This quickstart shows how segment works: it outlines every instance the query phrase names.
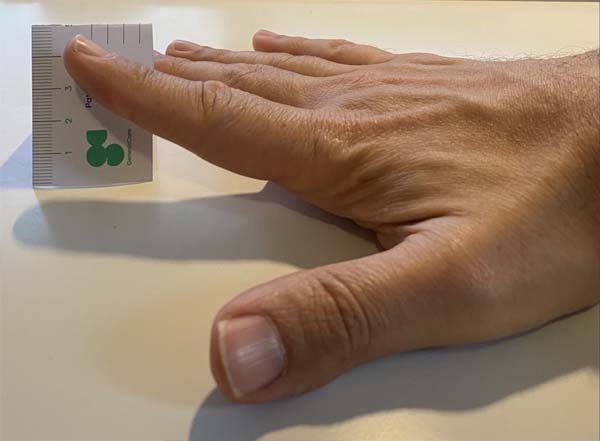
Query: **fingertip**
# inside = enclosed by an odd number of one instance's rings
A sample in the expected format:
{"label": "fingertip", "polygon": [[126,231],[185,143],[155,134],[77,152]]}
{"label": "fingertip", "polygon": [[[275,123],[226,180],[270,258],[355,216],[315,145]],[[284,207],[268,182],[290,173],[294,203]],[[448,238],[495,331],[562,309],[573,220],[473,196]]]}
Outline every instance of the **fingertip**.
{"label": "fingertip", "polygon": [[78,47],[81,43],[83,36],[77,35],[70,40],[65,46],[62,59],[66,70],[70,77],[74,80],[85,90],[89,87],[95,71],[94,67],[95,57],[88,56],[84,51],[78,50]]}
{"label": "fingertip", "polygon": [[76,36],[70,39],[65,46],[64,50],[63,51],[63,55],[65,55],[65,56],[73,52],[73,47],[79,35],[76,35]]}
{"label": "fingertip", "polygon": [[244,398],[244,396],[234,390],[229,381],[221,353],[223,349],[222,338],[222,333],[224,321],[217,316],[213,323],[211,332],[210,343],[210,368],[218,389],[230,402],[247,402],[248,400]]}
{"label": "fingertip", "polygon": [[175,45],[175,41],[171,41],[173,42],[169,43],[164,52],[167,55],[174,55],[174,52],[176,52],[174,45]]}
{"label": "fingertip", "polygon": [[264,29],[260,29],[255,33],[255,37],[256,36],[271,38],[278,36],[280,34],[277,34],[271,31]]}
{"label": "fingertip", "polygon": [[195,43],[183,40],[173,40],[168,46],[165,52],[166,54],[175,56],[179,54],[184,54],[193,52],[203,47]]}
{"label": "fingertip", "polygon": [[63,61],[68,71],[74,65],[78,58],[81,54],[81,52],[75,50],[76,45],[77,45],[81,35],[77,35],[70,40],[69,40],[65,47],[63,51]]}
{"label": "fingertip", "polygon": [[220,355],[219,332],[219,324],[220,322],[217,318],[213,323],[211,330],[210,343],[210,368],[214,379],[218,388],[222,394],[232,401],[235,401],[235,396],[230,388],[229,388],[225,372]]}
{"label": "fingertip", "polygon": [[265,50],[269,47],[271,42],[280,35],[264,29],[261,29],[255,33],[252,40],[253,46],[256,50]]}
{"label": "fingertip", "polygon": [[77,50],[77,46],[83,43],[84,45],[86,41],[90,41],[86,37],[81,34],[77,34],[68,41],[63,51],[63,56],[71,56],[83,53],[81,51]]}
{"label": "fingertip", "polygon": [[99,70],[95,67],[94,63],[110,60],[117,58],[116,54],[108,51],[98,44],[82,35],[78,34],[67,43],[63,51],[63,62],[68,73],[77,81],[83,80],[87,76],[92,76]]}
{"label": "fingertip", "polygon": [[104,48],[94,41],[87,38],[81,34],[77,34],[74,38],[70,40],[65,49],[65,51],[68,51],[72,53],[85,55],[85,56],[97,58],[104,58],[113,55]]}
{"label": "fingertip", "polygon": [[172,56],[176,54],[177,51],[176,46],[175,46],[178,40],[175,40],[168,44],[168,45],[166,49],[165,50],[165,54],[170,55]]}
{"label": "fingertip", "polygon": [[154,51],[153,56],[153,61],[154,69],[158,70],[159,71],[164,71],[166,65],[167,66],[169,62],[169,56],[168,56],[157,51]]}
{"label": "fingertip", "polygon": [[283,398],[293,394],[285,379],[285,368],[287,364],[286,350],[278,325],[256,304],[259,302],[264,305],[266,292],[263,285],[242,293],[221,308],[214,318],[210,340],[210,367],[218,389],[230,401],[240,403],[261,403]]}
{"label": "fingertip", "polygon": [[64,49],[63,52],[63,62],[67,70],[71,75],[71,67],[72,69],[74,59],[76,55],[73,49],[73,47],[75,43],[75,38],[73,38],[66,44]]}

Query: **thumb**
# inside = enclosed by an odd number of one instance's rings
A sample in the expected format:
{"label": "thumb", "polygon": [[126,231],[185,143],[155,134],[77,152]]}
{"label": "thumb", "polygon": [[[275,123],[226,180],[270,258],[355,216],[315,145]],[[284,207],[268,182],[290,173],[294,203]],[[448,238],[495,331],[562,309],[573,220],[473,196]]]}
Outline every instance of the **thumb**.
{"label": "thumb", "polygon": [[353,366],[393,352],[431,346],[438,346],[469,341],[472,336],[465,327],[465,317],[474,315],[470,309],[466,286],[459,271],[448,264],[451,260],[444,256],[401,245],[391,250],[360,259],[300,272],[269,282],[243,293],[228,304],[216,316],[211,339],[211,367],[220,389],[233,400],[248,402],[261,402],[301,393],[322,385]]}

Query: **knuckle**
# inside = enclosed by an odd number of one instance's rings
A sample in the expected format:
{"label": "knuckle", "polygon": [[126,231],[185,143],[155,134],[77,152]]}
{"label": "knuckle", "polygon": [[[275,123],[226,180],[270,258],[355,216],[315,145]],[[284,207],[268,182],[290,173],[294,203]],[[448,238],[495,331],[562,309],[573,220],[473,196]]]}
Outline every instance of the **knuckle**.
{"label": "knuckle", "polygon": [[176,73],[180,73],[186,70],[187,66],[189,65],[189,61],[187,59],[183,59],[178,57],[171,57],[169,60],[169,67],[170,71]]}
{"label": "knuckle", "polygon": [[[489,100],[482,100],[467,96],[460,95],[456,93],[449,95],[447,102],[443,104],[444,112],[449,115],[452,115],[457,121],[461,119],[468,121],[475,121],[481,126],[485,125],[494,131],[494,126],[498,126],[494,122],[497,111],[500,106],[496,102]],[[514,107],[511,111],[514,112]]]}
{"label": "knuckle", "polygon": [[237,88],[242,88],[252,82],[252,78],[256,75],[260,74],[263,68],[261,65],[245,64],[240,64],[226,68],[225,75],[226,82],[230,87]]}
{"label": "knuckle", "polygon": [[294,52],[301,52],[308,48],[308,47],[310,40],[306,38],[302,37],[290,37],[286,42],[286,44],[290,47],[291,47]]}
{"label": "knuckle", "polygon": [[335,50],[342,49],[349,46],[353,46],[353,43],[349,42],[348,40],[342,39],[335,39],[333,40],[329,40],[327,43],[328,48],[331,49]]}
{"label": "knuckle", "polygon": [[408,60],[413,63],[417,64],[428,65],[447,65],[454,64],[456,59],[446,57],[431,53],[421,53],[417,52],[415,53],[410,53],[403,56],[396,57],[397,60],[401,62],[404,60]]}
{"label": "knuckle", "polygon": [[310,136],[308,143],[308,147],[307,151],[308,155],[308,160],[309,164],[314,164],[315,168],[321,162],[324,143],[323,135],[318,131],[314,131]]}
{"label": "knuckle", "polygon": [[132,76],[134,80],[136,86],[141,86],[143,87],[152,82],[156,71],[145,66],[137,63],[132,65]]}
{"label": "knuckle", "polygon": [[223,114],[222,110],[228,106],[232,98],[231,91],[223,82],[211,81],[200,82],[198,86],[195,98],[196,110],[199,122],[203,130],[215,125],[218,121],[218,115]]}
{"label": "knuckle", "polygon": [[373,333],[369,314],[361,301],[354,285],[344,278],[331,271],[326,271],[317,278],[314,288],[315,294],[319,299],[319,304],[316,308],[320,326],[319,330],[325,346],[333,346],[328,348],[342,354],[342,362],[351,362],[360,353],[370,347]]}
{"label": "knuckle", "polygon": [[235,53],[229,50],[225,49],[213,49],[213,53],[216,58],[220,60],[228,60],[235,57],[236,55]]}
{"label": "knuckle", "polygon": [[215,49],[206,47],[204,50],[203,55],[205,60],[212,61],[225,61],[230,53],[229,51],[220,49]]}
{"label": "knuckle", "polygon": [[297,58],[301,58],[302,56],[298,57],[290,54],[282,54],[284,55],[273,57],[272,60],[272,65],[277,68],[283,68],[287,67]]}
{"label": "knuckle", "polygon": [[209,59],[213,54],[215,50],[215,49],[205,46],[200,46],[193,51],[192,56],[193,59],[200,60]]}
{"label": "knuckle", "polygon": [[358,70],[350,72],[344,75],[344,86],[350,90],[358,88],[372,87],[379,84],[381,75],[368,69]]}
{"label": "knuckle", "polygon": [[[146,90],[155,88],[157,80],[157,71],[150,69],[143,65],[136,63],[130,62],[129,70],[132,80],[132,88],[135,90]],[[127,119],[133,121],[139,121],[139,116],[142,110],[142,100],[130,100],[127,105],[120,109],[120,113]],[[121,100],[116,100],[115,104],[120,107]]]}
{"label": "knuckle", "polygon": [[[451,243],[438,232],[426,231],[419,240],[429,243],[432,247],[446,246],[445,250],[435,257],[434,270],[424,270],[419,275],[419,281],[417,288],[422,300],[422,307],[432,316],[436,317],[440,326],[435,329],[429,329],[430,337],[442,344],[446,344],[461,340],[464,332],[469,333],[478,332],[486,328],[493,328],[498,305],[498,293],[494,291],[494,269],[485,267],[479,256],[474,255],[469,242]],[[447,228],[464,228],[463,224],[446,222]],[[477,323],[471,322],[471,317],[480,317]]]}

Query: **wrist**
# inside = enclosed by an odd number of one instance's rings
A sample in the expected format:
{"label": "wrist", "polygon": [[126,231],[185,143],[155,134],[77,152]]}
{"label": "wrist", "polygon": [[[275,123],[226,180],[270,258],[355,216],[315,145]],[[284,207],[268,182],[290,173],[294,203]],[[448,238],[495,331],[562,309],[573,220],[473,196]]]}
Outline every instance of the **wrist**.
{"label": "wrist", "polygon": [[591,155],[595,158],[586,157],[587,161],[595,162],[600,151],[600,111],[599,66],[599,51],[595,50],[580,54],[555,60],[559,85],[570,110],[573,130],[576,137],[577,146],[585,151],[585,155]]}
{"label": "wrist", "polygon": [[[572,166],[579,171],[575,174],[580,178],[570,182],[577,188],[581,198],[582,213],[587,213],[588,227],[592,237],[597,238],[597,230],[600,220],[600,164],[600,94],[599,71],[599,51],[595,50],[570,57],[560,65],[563,91],[568,107],[571,111],[567,119],[571,124],[574,137],[570,156],[576,161],[570,161]],[[596,246],[596,252],[600,251]]]}

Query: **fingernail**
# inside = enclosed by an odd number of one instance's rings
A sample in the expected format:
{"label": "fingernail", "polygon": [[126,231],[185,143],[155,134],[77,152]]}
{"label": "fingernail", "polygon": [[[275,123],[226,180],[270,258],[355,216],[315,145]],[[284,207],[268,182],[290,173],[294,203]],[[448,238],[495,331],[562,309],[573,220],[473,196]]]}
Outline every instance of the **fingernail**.
{"label": "fingernail", "polygon": [[259,35],[267,37],[272,37],[277,35],[279,35],[275,33],[264,29],[260,29],[257,33],[257,35]]}
{"label": "fingernail", "polygon": [[198,49],[198,46],[192,43],[185,41],[181,40],[177,40],[172,43],[172,45],[173,49],[184,52],[193,51]]}
{"label": "fingernail", "polygon": [[80,34],[75,37],[73,46],[73,51],[82,53],[89,56],[98,57],[103,57],[109,54],[104,48]]}
{"label": "fingernail", "polygon": [[260,316],[247,316],[229,320],[223,320],[218,323],[219,346],[222,362],[231,388],[236,397],[241,397],[257,390],[267,385],[277,378],[283,370],[285,365],[285,353],[277,330],[271,322]]}

